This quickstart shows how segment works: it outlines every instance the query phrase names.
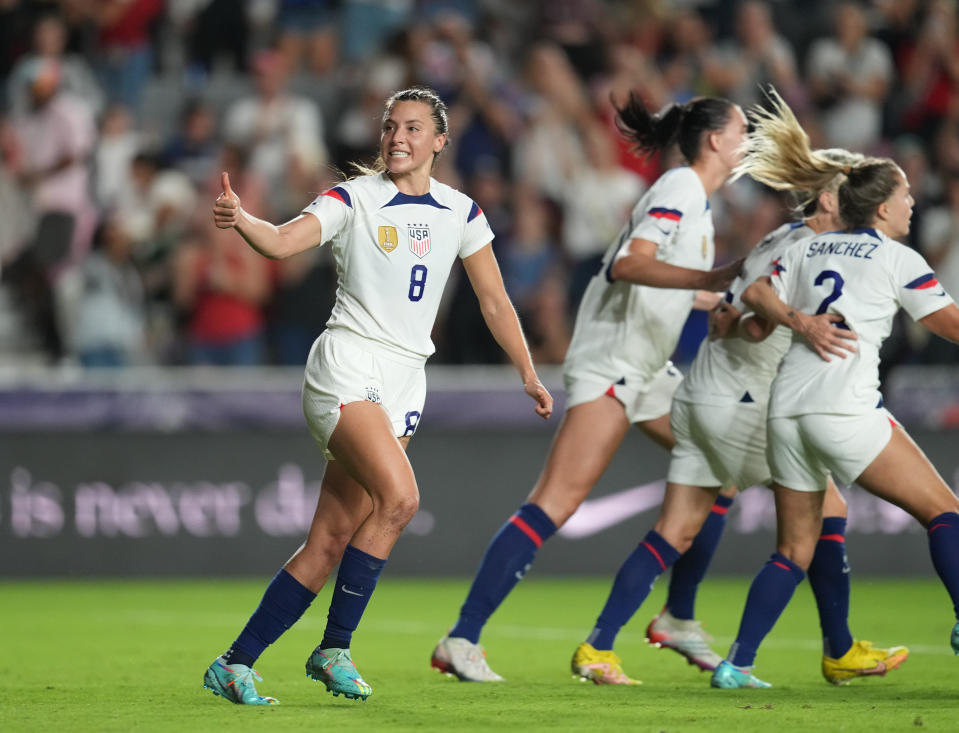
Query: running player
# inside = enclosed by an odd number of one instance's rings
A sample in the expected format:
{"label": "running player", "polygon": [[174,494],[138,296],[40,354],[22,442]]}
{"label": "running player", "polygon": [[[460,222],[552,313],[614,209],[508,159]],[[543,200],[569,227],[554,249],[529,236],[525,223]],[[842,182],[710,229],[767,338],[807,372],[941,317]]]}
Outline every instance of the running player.
{"label": "running player", "polygon": [[[872,158],[848,165],[811,151],[807,137],[792,115],[767,113],[755,132],[754,145],[742,167],[750,176],[781,190],[816,190],[840,173],[845,177],[838,190],[839,211],[846,229],[813,236],[790,249],[771,267],[771,274],[749,285],[742,299],[770,324],[792,326],[814,314],[833,314],[838,326],[858,334],[857,351],[844,360],[823,361],[794,337],[771,387],[767,455],[772,471],[777,510],[777,549],[752,582],[736,639],[727,658],[715,669],[710,684],[722,688],[769,687],[750,672],[759,646],[778,619],[810,565],[821,529],[823,496],[830,474],[842,483],[855,483],[906,510],[926,527],[933,564],[950,595],[959,618],[959,500],[918,447],[882,406],[878,375],[879,349],[900,307],[937,335],[959,343],[959,310],[920,254],[897,241],[908,234],[913,202],[904,172],[891,160]],[[951,634],[951,647],[959,654],[959,622]]]}
{"label": "running player", "polygon": [[373,692],[351,660],[350,642],[392,548],[401,531],[418,509],[418,489],[405,449],[418,424],[425,398],[424,363],[433,350],[430,334],[451,265],[460,256],[490,330],[515,365],[539,416],[549,417],[553,400],[537,377],[516,314],[506,294],[490,242],[493,236],[482,210],[466,196],[431,178],[432,165],[447,143],[448,125],[445,105],[431,89],[413,88],[393,94],[385,103],[378,163],[367,174],[341,183],[318,197],[296,218],[278,227],[245,213],[223,173],[223,192],[215,203],[214,216],[219,228],[235,228],[251,247],[269,258],[283,258],[331,241],[339,279],[336,302],[326,330],[314,343],[306,367],[302,401],[310,432],[329,461],[308,538],[270,582],[260,604],[229,649],[211,663],[204,676],[204,686],[236,704],[273,705],[277,700],[257,694],[253,663],[268,646],[301,617],[338,562],[339,568],[323,639],[306,661],[306,673],[335,695],[365,699]]}
{"label": "running player", "polygon": [[[610,245],[582,300],[564,367],[567,407],[541,475],[527,500],[491,540],[456,623],[434,648],[431,666],[467,681],[499,681],[504,679],[490,668],[478,639],[487,620],[528,570],[539,547],[576,511],[606,468],[632,423],[667,449],[674,443],[669,427],[670,400],[682,377],[669,360],[698,291],[724,291],[738,272],[741,261],[711,270],[714,257],[712,220],[708,197],[723,185],[738,162],[747,124],[741,108],[724,99],[699,98],[652,115],[634,93],[618,112],[618,127],[641,154],[663,151],[676,142],[689,164],[665,172],[638,202],[617,240]],[[716,303],[716,297],[703,299],[707,309]]]}
{"label": "running player", "polygon": [[[688,549],[710,515],[722,507],[723,497],[717,495],[723,485],[748,486],[771,483],[770,470],[765,458],[766,410],[770,385],[791,338],[788,329],[780,328],[760,345],[737,337],[739,327],[756,327],[750,319],[742,320],[741,291],[795,244],[810,235],[841,227],[835,193],[842,176],[837,176],[802,208],[803,221],[783,225],[761,241],[744,261],[743,272],[728,291],[724,302],[711,313],[711,336],[702,343],[686,377],[674,395],[670,423],[677,442],[672,452],[663,507],[658,521],[621,568],[594,630],[575,652],[571,663],[573,674],[600,684],[630,683],[613,648],[619,629],[630,619],[648,595],[656,578]],[[909,654],[904,648],[874,649],[865,642],[854,642],[847,625],[849,587],[844,544],[846,504],[832,483],[827,494],[823,530],[811,576],[824,638],[823,675],[837,685],[868,671],[895,667]],[[647,626],[648,641],[677,651],[702,669],[712,670],[723,660],[703,641],[703,632],[692,613],[695,585],[685,597],[671,592],[665,609]],[[795,325],[822,358],[844,357],[854,335],[831,327],[832,316],[819,316]],[[863,157],[842,151],[822,151],[827,158],[849,164]]]}

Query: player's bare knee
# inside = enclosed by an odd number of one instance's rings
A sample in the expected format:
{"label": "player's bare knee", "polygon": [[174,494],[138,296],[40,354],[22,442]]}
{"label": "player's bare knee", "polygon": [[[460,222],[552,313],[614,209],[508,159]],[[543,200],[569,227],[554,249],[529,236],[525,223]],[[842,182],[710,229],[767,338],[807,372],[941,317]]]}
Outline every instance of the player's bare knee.
{"label": "player's bare knee", "polygon": [[576,511],[582,502],[574,501],[563,501],[558,503],[551,503],[548,508],[544,508],[544,511],[557,528],[566,523],[569,519]]}
{"label": "player's bare knee", "polygon": [[694,528],[687,526],[676,526],[664,525],[662,529],[654,528],[667,542],[681,554],[687,551],[692,544],[701,527]]}
{"label": "player's bare knee", "polygon": [[567,482],[552,481],[546,484],[538,485],[530,495],[527,500],[539,507],[550,519],[556,527],[562,526],[576,511],[582,503],[583,498],[588,494],[588,488]]}
{"label": "player's bare knee", "polygon": [[321,536],[312,535],[305,544],[303,550],[300,554],[309,558],[312,564],[321,565],[334,565],[339,562],[351,538],[352,533],[337,533],[325,533]]}
{"label": "player's bare knee", "polygon": [[804,571],[808,570],[815,552],[816,541],[814,537],[811,541],[803,540],[799,540],[786,543],[780,542],[777,547],[777,552],[792,562]]}
{"label": "player's bare knee", "polygon": [[404,493],[386,497],[376,504],[374,512],[381,523],[393,527],[399,532],[410,522],[417,512],[419,507],[419,497],[417,493],[409,494]]}
{"label": "player's bare knee", "polygon": [[924,505],[916,510],[911,512],[920,523],[924,526],[928,526],[931,521],[937,517],[945,513],[959,513],[959,499],[949,491],[936,496],[934,500],[924,503]]}

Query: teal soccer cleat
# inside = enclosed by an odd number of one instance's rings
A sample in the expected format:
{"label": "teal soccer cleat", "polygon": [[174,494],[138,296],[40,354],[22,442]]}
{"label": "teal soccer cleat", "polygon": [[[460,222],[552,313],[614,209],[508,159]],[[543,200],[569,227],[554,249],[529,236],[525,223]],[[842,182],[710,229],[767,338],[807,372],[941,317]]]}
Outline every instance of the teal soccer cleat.
{"label": "teal soccer cleat", "polygon": [[228,665],[224,662],[222,657],[218,657],[210,665],[204,674],[203,687],[210,690],[216,695],[237,704],[246,705],[274,705],[279,704],[278,700],[272,697],[260,696],[255,688],[254,681],[262,681],[262,677],[252,668],[239,664]]}
{"label": "teal soccer cleat", "polygon": [[748,669],[738,668],[724,659],[716,668],[711,679],[711,687],[725,689],[758,688],[769,688],[773,686],[753,676]]}
{"label": "teal soccer cleat", "polygon": [[951,634],[950,641],[951,647],[955,654],[959,656],[959,622],[957,622],[953,628]]}
{"label": "teal soccer cleat", "polygon": [[348,699],[360,699],[365,701],[372,693],[372,688],[362,679],[351,657],[350,649],[336,648],[321,649],[317,647],[306,662],[306,674],[314,680],[323,682],[327,690],[337,697],[341,693]]}

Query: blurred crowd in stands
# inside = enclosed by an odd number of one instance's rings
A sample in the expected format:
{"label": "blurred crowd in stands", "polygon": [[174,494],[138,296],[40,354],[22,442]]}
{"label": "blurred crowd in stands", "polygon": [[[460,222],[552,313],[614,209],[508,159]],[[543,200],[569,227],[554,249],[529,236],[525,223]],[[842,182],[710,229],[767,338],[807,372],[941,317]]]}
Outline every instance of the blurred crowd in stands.
{"label": "blurred crowd in stands", "polygon": [[[612,103],[635,89],[653,108],[699,95],[723,95],[745,106],[762,101],[761,87],[772,83],[796,111],[816,147],[836,146],[894,157],[908,174],[916,203],[909,243],[928,258],[946,289],[959,297],[959,13],[955,0],[874,0],[868,3],[825,0],[60,0],[0,0],[0,360],[109,366],[152,364],[301,365],[330,312],[336,276],[326,247],[275,263],[252,253],[234,233],[215,229],[210,210],[224,169],[247,210],[273,221],[286,221],[358,161],[369,162],[376,153],[383,99],[396,89],[422,83],[438,90],[450,107],[451,144],[433,174],[478,201],[496,233],[495,250],[539,363],[561,363],[581,293],[637,198],[676,157],[636,158],[615,132]],[[714,196],[718,264],[743,255],[766,233],[791,216],[789,200],[743,180]],[[495,363],[503,357],[485,328],[469,286],[456,271],[434,332],[438,363]],[[957,363],[959,350],[938,340],[925,340],[903,320],[886,348],[892,363]],[[702,333],[702,318],[688,328],[676,360],[690,360]]]}

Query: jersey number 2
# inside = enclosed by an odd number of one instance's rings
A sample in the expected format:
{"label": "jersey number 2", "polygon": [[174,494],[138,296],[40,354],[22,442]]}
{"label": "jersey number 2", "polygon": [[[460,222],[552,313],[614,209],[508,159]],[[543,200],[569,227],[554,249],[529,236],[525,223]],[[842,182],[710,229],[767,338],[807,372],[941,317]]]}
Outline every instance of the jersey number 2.
{"label": "jersey number 2", "polygon": [[816,311],[816,315],[825,314],[829,306],[842,295],[842,288],[844,284],[844,279],[838,272],[830,270],[823,270],[816,278],[814,282],[816,286],[822,285],[827,280],[833,280],[833,289],[831,293],[824,298]]}
{"label": "jersey number 2", "polygon": [[410,285],[408,293],[408,297],[410,301],[415,302],[419,301],[423,296],[425,288],[425,284],[427,275],[427,267],[421,264],[417,264],[412,266],[410,277]]}

